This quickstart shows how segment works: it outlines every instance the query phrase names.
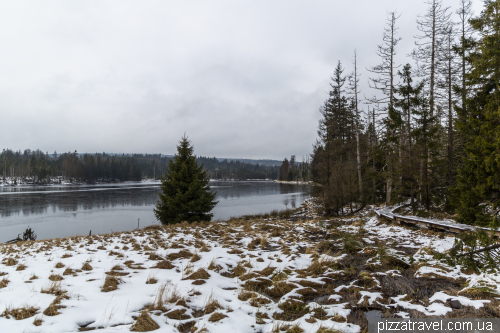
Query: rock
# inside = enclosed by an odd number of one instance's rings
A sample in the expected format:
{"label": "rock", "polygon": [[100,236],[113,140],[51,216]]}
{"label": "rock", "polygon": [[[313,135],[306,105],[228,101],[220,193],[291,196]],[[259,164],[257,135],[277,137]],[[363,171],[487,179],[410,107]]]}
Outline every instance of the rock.
{"label": "rock", "polygon": [[450,303],[451,308],[455,309],[459,309],[463,307],[462,306],[461,303],[457,300],[451,300]]}

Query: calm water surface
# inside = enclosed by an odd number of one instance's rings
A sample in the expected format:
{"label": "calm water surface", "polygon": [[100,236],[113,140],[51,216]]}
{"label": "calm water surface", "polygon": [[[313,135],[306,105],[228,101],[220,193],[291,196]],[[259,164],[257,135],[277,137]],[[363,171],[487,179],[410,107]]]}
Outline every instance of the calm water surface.
{"label": "calm water surface", "polygon": [[[17,186],[0,187],[0,243],[14,238],[29,226],[38,234],[38,239],[79,235],[88,235],[91,229],[93,234],[136,229],[139,221],[141,227],[158,223],[153,212],[159,189],[159,182],[128,182],[117,184],[85,185]],[[217,193],[216,199],[220,203],[213,209],[214,220],[249,214],[265,213],[277,209],[294,208],[300,206],[309,196],[309,185],[280,184],[268,181],[239,181],[223,182],[211,182],[212,190]]]}

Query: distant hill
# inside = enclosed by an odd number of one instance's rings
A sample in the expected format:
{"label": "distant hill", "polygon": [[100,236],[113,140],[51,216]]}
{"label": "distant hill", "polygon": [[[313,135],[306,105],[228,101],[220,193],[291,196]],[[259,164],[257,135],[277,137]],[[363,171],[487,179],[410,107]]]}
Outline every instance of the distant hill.
{"label": "distant hill", "polygon": [[238,161],[242,163],[246,163],[254,165],[261,164],[259,165],[276,166],[280,166],[282,162],[282,161],[277,160],[263,159],[247,159],[227,158],[218,158],[219,161],[223,161],[225,160],[230,161],[234,161],[234,162]]}

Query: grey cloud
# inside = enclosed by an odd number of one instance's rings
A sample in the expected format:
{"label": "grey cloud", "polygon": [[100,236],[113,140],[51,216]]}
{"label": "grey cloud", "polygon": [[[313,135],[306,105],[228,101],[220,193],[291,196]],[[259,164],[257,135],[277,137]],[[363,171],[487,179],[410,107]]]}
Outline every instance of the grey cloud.
{"label": "grey cloud", "polygon": [[[90,152],[101,151],[163,153],[172,154],[180,137],[186,132],[194,143],[197,155],[251,158],[283,158],[295,153],[299,158],[308,154],[316,137],[318,108],[327,96],[329,78],[337,61],[341,60],[349,73],[353,49],[357,48],[361,68],[373,66],[379,62],[374,53],[382,35],[387,10],[397,9],[403,13],[399,23],[402,40],[398,61],[407,62],[405,56],[413,47],[416,14],[425,12],[424,2],[387,0],[333,1],[167,1],[122,1],[99,2],[63,1],[39,2],[11,2],[0,11],[0,27],[5,33],[0,36],[0,120],[3,124],[0,139],[4,148]],[[371,95],[366,82],[369,75],[363,70],[362,82],[363,94]]]}

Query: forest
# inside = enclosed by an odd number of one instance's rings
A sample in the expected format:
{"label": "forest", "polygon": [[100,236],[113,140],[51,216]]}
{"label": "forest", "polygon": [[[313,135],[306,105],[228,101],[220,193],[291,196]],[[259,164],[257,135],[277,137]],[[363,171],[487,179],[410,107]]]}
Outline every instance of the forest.
{"label": "forest", "polygon": [[[109,154],[105,153],[83,154],[78,154],[77,151],[59,154],[27,149],[22,152],[5,149],[0,153],[0,175],[5,183],[7,177],[14,179],[14,183],[18,182],[44,184],[56,181],[95,182],[128,181],[139,181],[145,178],[150,179],[159,179],[165,173],[169,160],[173,157],[157,154]],[[205,157],[197,157],[198,164],[203,164],[211,179],[278,179],[279,166],[230,160]]]}
{"label": "forest", "polygon": [[471,11],[471,0],[458,0],[456,8],[445,7],[440,0],[428,0],[426,12],[419,15],[416,23],[419,33],[414,39],[414,50],[409,54],[407,63],[396,63],[398,44],[402,38],[398,33],[399,12],[389,12],[379,45],[375,51],[380,61],[367,70],[373,96],[364,98],[370,92],[361,92],[359,85],[361,73],[355,50],[352,59],[352,72],[347,74],[340,60],[331,78],[329,95],[320,109],[321,117],[312,156],[311,171],[313,180],[320,185],[314,189],[327,215],[342,215],[349,214],[369,204],[409,204],[417,216],[433,210],[450,213],[461,223],[488,226],[497,224],[500,198],[500,1],[485,0],[483,10],[477,16]]}

